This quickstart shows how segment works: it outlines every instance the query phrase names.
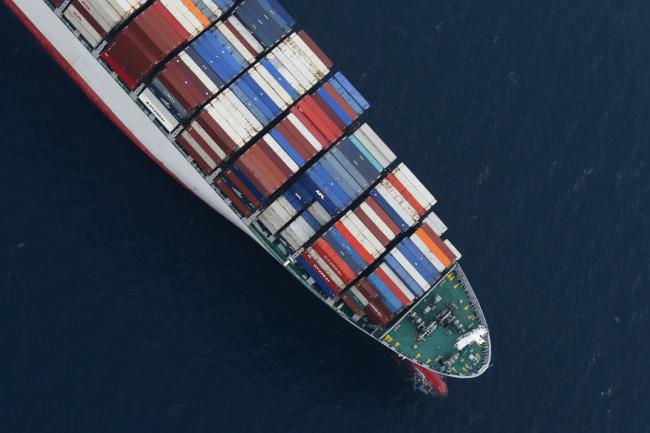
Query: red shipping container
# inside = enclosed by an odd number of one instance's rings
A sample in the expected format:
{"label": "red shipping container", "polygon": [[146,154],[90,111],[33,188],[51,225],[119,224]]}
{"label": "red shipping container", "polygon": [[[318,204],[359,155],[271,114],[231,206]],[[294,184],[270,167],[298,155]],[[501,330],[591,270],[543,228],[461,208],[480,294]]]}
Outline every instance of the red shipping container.
{"label": "red shipping container", "polygon": [[354,272],[343,260],[326,241],[321,238],[316,241],[312,246],[315,252],[319,254],[321,258],[325,261],[336,274],[347,286],[356,276]]}
{"label": "red shipping container", "polygon": [[421,217],[427,211],[419,203],[409,190],[401,183],[393,173],[390,173],[387,177],[388,180],[395,188],[406,200],[415,210]]}
{"label": "red shipping container", "polygon": [[321,145],[325,149],[327,149],[331,143],[327,139],[313,123],[295,106],[291,108],[291,111],[305,127],[316,139]]}
{"label": "red shipping container", "polygon": [[375,260],[370,254],[343,224],[339,221],[334,224],[334,225],[337,230],[354,249],[364,261],[368,266]]}
{"label": "red shipping container", "polygon": [[311,98],[305,98],[297,104],[300,109],[327,139],[328,143],[333,143],[341,136],[342,132],[327,116],[317,105]]}
{"label": "red shipping container", "polygon": [[301,255],[308,263],[312,268],[312,269],[318,273],[320,277],[324,280],[330,289],[335,293],[340,293],[340,289],[327,274],[310,255],[305,250]]}
{"label": "red shipping container", "polygon": [[377,239],[383,246],[387,246],[390,240],[377,226],[370,218],[368,215],[359,208],[357,208],[352,211],[366,227]]}
{"label": "red shipping container", "polygon": [[210,166],[194,149],[184,137],[179,136],[177,140],[179,144],[193,159],[205,174],[211,173],[213,170]]}
{"label": "red shipping container", "polygon": [[330,120],[342,131],[345,129],[346,125],[343,121],[325,101],[317,94],[313,94],[312,98],[328,118]]}
{"label": "red shipping container", "polygon": [[244,204],[241,200],[228,185],[223,182],[220,178],[217,182],[218,187],[241,213],[246,217],[250,216],[251,212]]}
{"label": "red shipping container", "polygon": [[211,117],[207,111],[203,111],[198,115],[196,120],[210,136],[222,149],[227,155],[233,152],[238,148],[236,144],[215,120]]}
{"label": "red shipping container", "polygon": [[368,197],[365,201],[389,228],[396,236],[401,232],[399,228],[395,222],[390,217],[372,197]]}
{"label": "red shipping container", "polygon": [[190,127],[186,132],[190,135],[213,160],[217,165],[222,161],[218,154],[215,152],[194,128]]}

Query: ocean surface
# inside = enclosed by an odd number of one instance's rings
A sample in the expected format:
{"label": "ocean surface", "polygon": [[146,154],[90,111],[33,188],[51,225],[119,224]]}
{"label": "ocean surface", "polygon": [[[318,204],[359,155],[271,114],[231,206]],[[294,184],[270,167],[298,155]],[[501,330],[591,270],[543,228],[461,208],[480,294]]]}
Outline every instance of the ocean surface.
{"label": "ocean surface", "polygon": [[366,118],[438,197],[437,211],[450,228],[448,235],[464,255],[462,263],[478,295],[491,329],[494,364],[482,378],[449,382],[450,396],[442,401],[417,390],[408,371],[383,348],[350,327],[309,294],[254,243],[176,183],[142,153],[98,111],[4,6],[0,7],[0,305],[0,432],[5,433],[384,432],[388,433],[435,432],[650,433],[650,4],[645,0],[414,0],[404,3],[372,0],[281,0],[374,106]]}

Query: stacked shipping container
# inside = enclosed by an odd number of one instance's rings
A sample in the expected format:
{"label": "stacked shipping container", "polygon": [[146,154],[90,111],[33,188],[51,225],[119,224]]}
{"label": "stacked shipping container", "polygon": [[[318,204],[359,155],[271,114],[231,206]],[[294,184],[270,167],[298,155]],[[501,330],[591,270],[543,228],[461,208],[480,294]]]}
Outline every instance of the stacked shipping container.
{"label": "stacked shipping container", "polygon": [[[101,57],[129,88],[135,89],[159,63],[186,42],[195,39],[155,76],[139,98],[169,131],[212,99],[176,140],[205,175],[209,175],[284,114],[284,118],[244,152],[213,183],[244,217],[264,208],[256,222],[284,246],[289,253],[300,252],[295,259],[328,298],[339,298],[353,313],[354,321],[364,317],[383,328],[405,309],[422,297],[461,256],[451,242],[440,238],[447,228],[434,212],[429,212],[437,200],[403,163],[399,165],[379,181],[397,157],[366,123],[352,134],[338,141],[370,105],[342,74],[337,73],[309,95],[302,97],[329,75],[332,62],[305,32],[290,34],[295,20],[274,0],[244,0],[226,20],[205,31],[232,7],[236,0],[155,0],[145,9],[146,0],[72,0],[62,14],[92,47],[96,47],[136,12],[140,12],[102,51]],[[366,198],[353,209],[343,214],[362,195]]]}
{"label": "stacked shipping container", "polygon": [[168,131],[173,130],[182,120],[186,118],[251,65],[262,52],[273,45],[289,33],[295,21],[273,0],[246,0],[235,9],[234,14],[224,21],[218,23],[200,36],[168,63],[153,79],[151,84],[140,94],[139,98],[159,120]]}
{"label": "stacked shipping container", "polygon": [[449,240],[442,241],[440,237],[447,228],[437,216],[432,212],[411,236],[403,239],[385,256],[382,262],[368,277],[361,280],[340,298],[354,312],[357,319],[366,312],[369,319],[377,325],[384,326],[397,314],[410,305],[432,287],[438,280],[444,271],[462,257]]}
{"label": "stacked shipping container", "polygon": [[346,209],[352,202],[363,194],[371,184],[381,177],[381,173],[397,158],[368,125],[364,124],[351,135],[343,139],[295,181],[301,192],[294,189],[286,192],[264,210],[258,219],[270,233],[279,235],[279,239],[292,251],[296,251],[322,227]]}
{"label": "stacked shipping container", "polygon": [[279,44],[258,63],[214,98],[177,138],[177,142],[186,152],[192,156],[205,173],[210,173],[229,155],[248,144],[252,139],[329,73],[332,63],[303,31],[290,36]]}
{"label": "stacked shipping container", "polygon": [[[413,227],[428,210],[434,205],[435,201],[430,194],[415,177],[407,181],[402,173],[409,170],[401,164],[379,184],[370,191],[370,195],[356,208],[348,212],[302,253],[298,260],[305,269],[321,286],[324,292],[330,296],[339,293],[371,265],[386,251],[386,247],[402,233]],[[296,247],[301,240],[295,239],[304,231],[300,223],[291,231],[291,240]],[[287,230],[301,220],[298,218],[282,232],[281,236],[287,240]],[[403,181],[398,181],[397,175],[401,176]],[[369,280],[374,283],[373,276]],[[396,183],[402,188],[397,189]],[[378,193],[375,198],[373,192]],[[324,266],[318,262],[325,262]]]}
{"label": "stacked shipping container", "polygon": [[[62,14],[69,22],[94,49],[107,37],[110,32],[121,24],[146,3],[146,0],[72,0]],[[59,6],[63,1],[56,1],[54,5]]]}
{"label": "stacked shipping container", "polygon": [[234,0],[157,0],[137,16],[113,38],[102,52],[101,57],[130,89],[134,90],[153,68],[184,43],[194,38],[213,23],[231,7]]}
{"label": "stacked shipping container", "polygon": [[[366,102],[355,89],[349,86],[347,91],[340,83],[348,81],[340,74],[336,74],[314,93],[305,97],[289,111],[288,115],[237,159],[232,166],[225,171],[216,184],[219,188],[235,205],[245,215],[259,208],[264,202],[322,150],[328,148],[340,138],[346,128],[363,113],[368,106]],[[198,158],[199,165],[207,166],[207,162]]]}

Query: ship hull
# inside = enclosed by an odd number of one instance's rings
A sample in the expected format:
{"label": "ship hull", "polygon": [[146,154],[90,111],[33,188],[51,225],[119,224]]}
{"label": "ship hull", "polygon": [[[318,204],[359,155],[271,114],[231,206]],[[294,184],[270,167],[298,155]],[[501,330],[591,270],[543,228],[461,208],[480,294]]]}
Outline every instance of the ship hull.
{"label": "ship hull", "polygon": [[[44,48],[96,106],[135,144],[167,173],[226,219],[253,239],[268,252],[273,255],[268,246],[257,237],[206,180],[172,143],[168,136],[164,134],[124,90],[113,77],[48,6],[43,1],[27,0],[4,0],[7,5],[30,31]],[[414,363],[416,358],[408,357],[398,351],[396,346],[388,344],[385,339],[369,334],[346,316],[340,315],[348,322],[402,358],[410,359],[419,370],[450,377],[463,378],[475,377],[483,373],[487,366],[475,375],[460,376],[434,370],[427,365]],[[322,300],[312,287],[307,286],[318,298]],[[299,276],[294,274],[302,284],[307,285]],[[327,303],[331,309],[333,304]]]}
{"label": "ship hull", "polygon": [[167,173],[229,221],[259,243],[258,239],[202,177],[123,90],[113,78],[47,6],[44,2],[31,0],[5,0],[5,4],[9,7],[59,65],[82,90],[91,101],[135,144]]}

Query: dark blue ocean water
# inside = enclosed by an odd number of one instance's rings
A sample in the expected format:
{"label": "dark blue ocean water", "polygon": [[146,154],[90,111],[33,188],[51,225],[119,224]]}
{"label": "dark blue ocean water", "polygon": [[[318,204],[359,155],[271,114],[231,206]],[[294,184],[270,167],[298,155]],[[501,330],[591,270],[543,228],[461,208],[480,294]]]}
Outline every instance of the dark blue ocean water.
{"label": "dark blue ocean water", "polygon": [[463,264],[478,294],[490,326],[494,349],[493,367],[478,380],[450,382],[450,398],[440,401],[413,389],[409,374],[384,350],[333,315],[248,239],[168,177],[109,123],[44,52],[6,8],[0,9],[0,207],[0,433],[189,432],[542,432],[650,432],[650,168],[650,5],[644,0],[405,1],[282,1],[374,105],[368,120],[436,194],[452,240],[464,254]]}

